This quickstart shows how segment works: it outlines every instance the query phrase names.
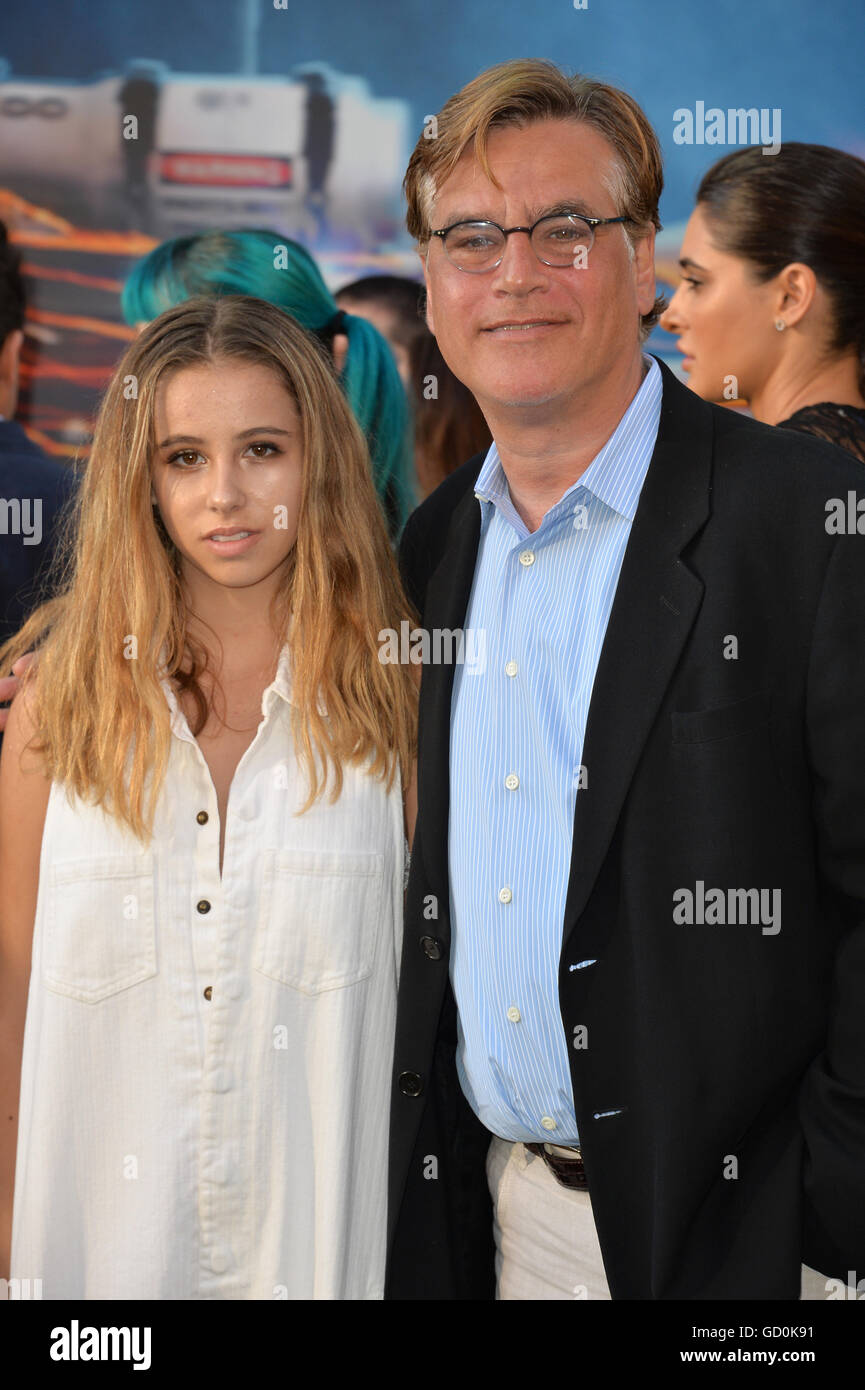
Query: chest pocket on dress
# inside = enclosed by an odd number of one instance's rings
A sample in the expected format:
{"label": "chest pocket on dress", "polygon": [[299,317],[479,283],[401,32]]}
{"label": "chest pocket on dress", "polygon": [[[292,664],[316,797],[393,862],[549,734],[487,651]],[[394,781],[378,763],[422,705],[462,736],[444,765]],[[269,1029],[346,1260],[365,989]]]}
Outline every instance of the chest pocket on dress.
{"label": "chest pocket on dress", "polygon": [[279,850],[264,855],[265,890],[263,912],[256,939],[253,964],[259,972],[308,995],[350,986],[369,977],[373,970],[377,935],[382,912],[383,857],[380,853]]}
{"label": "chest pocket on dress", "polygon": [[49,889],[42,953],[42,977],[46,986],[54,992],[93,1004],[157,974],[152,853],[144,853],[55,862],[48,867]]}

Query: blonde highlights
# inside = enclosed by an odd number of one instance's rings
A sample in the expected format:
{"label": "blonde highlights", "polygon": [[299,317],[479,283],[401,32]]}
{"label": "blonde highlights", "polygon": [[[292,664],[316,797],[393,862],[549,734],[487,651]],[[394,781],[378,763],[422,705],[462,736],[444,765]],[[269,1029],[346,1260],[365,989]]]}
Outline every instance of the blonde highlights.
{"label": "blonde highlights", "polygon": [[59,566],[63,592],[37,610],[14,638],[0,648],[0,672],[7,673],[18,656],[37,646],[39,659],[23,680],[33,687],[38,743],[47,775],[83,799],[102,806],[147,841],[170,751],[170,714],[161,679],[192,695],[198,712],[192,733],[200,732],[209,711],[200,680],[208,666],[208,654],[191,639],[178,554],[150,500],[156,390],[170,372],[219,360],[259,363],[276,373],[296,403],[303,431],[304,461],[298,532],[270,612],[274,633],[289,645],[294,743],[310,789],[303,811],[332,783],[331,801],[342,792],[343,764],[364,765],[390,789],[398,771],[406,785],[416,745],[416,687],[409,667],[379,661],[378,632],[417,618],[404,595],[371,478],[368,448],[322,349],[294,320],[267,302],[241,296],[191,300],[161,315],[129,346],[107,389]]}

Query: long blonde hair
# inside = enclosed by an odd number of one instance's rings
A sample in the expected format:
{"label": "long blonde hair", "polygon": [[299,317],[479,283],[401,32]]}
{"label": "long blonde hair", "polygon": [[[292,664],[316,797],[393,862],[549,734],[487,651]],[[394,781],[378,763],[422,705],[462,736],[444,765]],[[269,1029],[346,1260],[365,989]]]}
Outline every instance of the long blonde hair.
{"label": "long blonde hair", "polygon": [[[198,713],[193,733],[201,731],[209,710],[200,684],[208,654],[191,640],[181,582],[180,557],[151,502],[156,388],[171,371],[220,359],[258,363],[276,372],[295,401],[303,425],[304,463],[298,532],[270,613],[275,633],[290,646],[293,738],[310,787],[305,811],[324,790],[333,771],[332,802],[341,794],[343,763],[363,764],[390,789],[398,768],[406,785],[416,742],[416,687],[409,667],[379,661],[378,633],[416,616],[403,592],[372,482],[367,445],[320,346],[285,313],[265,301],[241,296],[191,300],[161,315],[129,346],[110,383],[99,414],[93,445],[59,563],[62,593],[42,605],[0,650],[0,673],[6,674],[20,655],[38,646],[38,661],[23,680],[32,683],[38,743],[48,777],[121,819],[138,837],[148,841],[170,750],[170,712],[160,681],[165,677],[192,694]],[[136,659],[128,659],[133,636],[137,645]],[[146,808],[144,787],[152,777]]]}

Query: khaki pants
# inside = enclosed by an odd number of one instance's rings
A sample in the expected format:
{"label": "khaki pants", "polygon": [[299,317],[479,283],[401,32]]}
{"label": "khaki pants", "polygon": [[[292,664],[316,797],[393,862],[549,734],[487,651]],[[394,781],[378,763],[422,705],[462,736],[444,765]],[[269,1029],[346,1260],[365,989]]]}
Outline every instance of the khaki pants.
{"label": "khaki pants", "polygon": [[[497,1299],[519,1301],[592,1299],[611,1300],[588,1193],[561,1187],[541,1158],[526,1151],[523,1145],[493,1137],[486,1161],[487,1180],[493,1201],[496,1253]],[[814,1301],[827,1299],[827,1277],[802,1265],[801,1300]]]}
{"label": "khaki pants", "polygon": [[496,1250],[497,1300],[538,1300],[611,1299],[587,1192],[562,1188],[541,1157],[527,1152],[523,1145],[493,1137],[487,1159],[487,1176],[493,1201]]}

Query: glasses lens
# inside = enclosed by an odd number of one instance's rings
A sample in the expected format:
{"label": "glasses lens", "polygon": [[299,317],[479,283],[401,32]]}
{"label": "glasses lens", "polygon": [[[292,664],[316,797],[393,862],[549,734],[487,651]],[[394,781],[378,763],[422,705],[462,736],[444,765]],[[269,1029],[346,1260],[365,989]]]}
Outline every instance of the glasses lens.
{"label": "glasses lens", "polygon": [[587,252],[593,243],[593,230],[590,225],[577,216],[553,216],[542,220],[535,227],[532,237],[532,242],[540,259],[547,264],[564,266],[572,263],[575,257],[581,250]]}
{"label": "glasses lens", "polygon": [[505,239],[500,229],[490,222],[469,222],[458,224],[451,228],[443,239],[446,253],[451,261],[458,267],[467,271],[482,270],[496,261],[502,255]]}

